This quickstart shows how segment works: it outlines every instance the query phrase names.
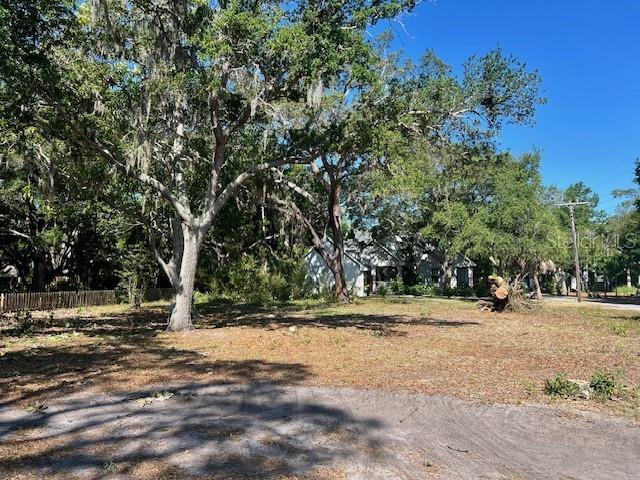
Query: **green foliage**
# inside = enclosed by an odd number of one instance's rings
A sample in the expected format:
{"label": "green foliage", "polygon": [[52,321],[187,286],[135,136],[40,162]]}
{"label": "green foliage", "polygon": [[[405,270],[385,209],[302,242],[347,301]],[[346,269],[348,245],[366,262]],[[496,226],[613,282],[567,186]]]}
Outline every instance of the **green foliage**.
{"label": "green foliage", "polygon": [[629,328],[627,324],[623,323],[613,323],[611,326],[611,331],[615,334],[622,337],[626,337],[628,334]]}
{"label": "green foliage", "polygon": [[467,297],[471,297],[475,295],[475,292],[473,288],[466,286],[468,287],[457,287],[455,290],[455,294],[456,296]]}
{"label": "green foliage", "polygon": [[559,372],[552,378],[545,380],[545,386],[544,390],[547,395],[556,396],[566,398],[574,396],[579,393],[579,386],[575,383],[568,380],[565,372]]}
{"label": "green foliage", "polygon": [[637,288],[635,287],[621,286],[620,287],[616,287],[615,292],[616,295],[623,296],[635,296],[637,293]]}
{"label": "green foliage", "polygon": [[394,280],[390,282],[389,283],[389,290],[394,294],[398,295],[405,294],[407,290],[402,280],[398,279],[399,280]]}
{"label": "green foliage", "polygon": [[621,387],[614,373],[608,372],[598,369],[591,378],[589,385],[593,392],[595,397],[601,400],[607,400],[619,392]]}
{"label": "green foliage", "polygon": [[[539,74],[498,49],[480,57],[470,57],[459,75],[430,52],[415,66],[389,51],[390,38],[371,41],[367,29],[416,5],[412,0],[317,2],[175,1],[168,10],[164,2],[20,0],[0,6],[0,142],[9,147],[10,173],[0,187],[0,215],[14,233],[0,250],[1,262],[15,264],[23,277],[48,285],[63,271],[89,285],[116,272],[130,302],[136,306],[158,271],[149,249],[139,246],[150,237],[164,271],[174,280],[184,245],[202,245],[204,259],[198,271],[198,287],[209,289],[214,296],[261,303],[303,298],[307,291],[299,246],[308,244],[308,237],[290,217],[293,207],[278,216],[265,205],[276,197],[296,206],[309,225],[322,232],[328,224],[325,198],[311,196],[325,193],[320,179],[330,178],[334,206],[357,202],[344,233],[374,217],[380,237],[401,234],[409,246],[432,244],[450,260],[455,253],[472,251],[498,260],[499,268],[513,272],[534,269],[552,253],[548,240],[554,232],[540,196],[537,159],[533,155],[518,160],[496,153],[490,145],[505,124],[529,124],[541,99]],[[435,295],[438,287],[410,286],[390,284],[391,291]],[[289,178],[312,192],[301,199],[290,191]],[[437,292],[468,295],[468,290]],[[196,235],[198,242],[184,242],[189,235]],[[282,167],[294,161],[305,166]],[[57,262],[46,256],[54,250]],[[198,251],[182,258],[197,258]]]}
{"label": "green foliage", "polygon": [[26,310],[16,312],[14,319],[17,325],[16,331],[18,335],[32,335],[37,327],[37,322],[33,318],[30,311]]}
{"label": "green foliage", "polygon": [[[408,295],[432,297],[443,296],[456,296],[469,297],[475,295],[474,289],[470,287],[444,288],[437,285],[420,283],[415,285],[406,285],[400,280],[396,280],[389,283],[387,289],[385,286],[385,294],[392,293],[398,295]],[[379,288],[379,293],[382,295]]]}
{"label": "green foliage", "polygon": [[233,300],[259,304],[270,304],[276,302],[284,302],[303,298],[308,295],[309,289],[303,264],[299,261],[282,261],[270,266],[254,256],[245,254],[237,260],[230,263],[218,276],[211,280],[211,287],[210,294],[215,298],[232,298]]}
{"label": "green foliage", "polygon": [[441,289],[436,285],[422,284],[418,284],[407,288],[407,293],[413,295],[420,296],[433,297],[441,295]]}
{"label": "green foliage", "polygon": [[148,248],[141,245],[134,244],[126,247],[121,260],[121,266],[118,272],[120,280],[119,285],[119,289],[125,292],[127,300],[130,306],[138,308],[144,300],[146,290],[154,285],[157,277],[157,265],[155,260],[150,253]]}

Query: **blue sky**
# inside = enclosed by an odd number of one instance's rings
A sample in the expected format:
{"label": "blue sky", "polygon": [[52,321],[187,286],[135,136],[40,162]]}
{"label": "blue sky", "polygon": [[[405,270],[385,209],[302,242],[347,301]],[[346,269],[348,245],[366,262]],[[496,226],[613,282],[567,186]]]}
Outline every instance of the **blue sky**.
{"label": "blue sky", "polygon": [[397,45],[413,58],[419,58],[426,49],[432,49],[446,62],[457,68],[471,54],[480,55],[500,45],[506,54],[513,54],[532,68],[540,70],[548,103],[539,108],[534,127],[507,127],[501,142],[503,147],[518,153],[537,147],[542,150],[542,170],[545,183],[565,187],[581,179],[600,195],[602,209],[614,211],[617,202],[610,195],[612,189],[632,186],[634,161],[640,153],[640,0],[537,0],[439,0],[423,3],[411,14],[403,19],[404,29],[396,22],[391,25],[397,36]]}

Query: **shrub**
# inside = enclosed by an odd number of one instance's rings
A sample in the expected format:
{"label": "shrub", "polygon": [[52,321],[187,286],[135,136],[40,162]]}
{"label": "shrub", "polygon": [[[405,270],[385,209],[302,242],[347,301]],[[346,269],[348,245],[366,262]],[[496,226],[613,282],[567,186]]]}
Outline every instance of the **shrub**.
{"label": "shrub", "polygon": [[559,286],[555,276],[553,275],[549,275],[542,278],[542,290],[551,294],[555,295],[559,293]]}
{"label": "shrub", "polygon": [[637,292],[637,291],[636,287],[620,286],[621,287],[617,287],[615,292],[617,295],[624,296],[635,296]]}
{"label": "shrub", "polygon": [[389,283],[389,288],[392,293],[397,294],[405,294],[407,293],[407,289],[410,288],[405,286],[402,280],[398,279],[400,280],[395,280]]}
{"label": "shrub", "polygon": [[388,295],[389,291],[388,287],[386,285],[382,285],[378,288],[378,290],[377,292],[380,296],[385,297]]}
{"label": "shrub", "polygon": [[479,283],[475,283],[473,289],[475,296],[480,297],[485,297],[490,295],[490,289],[486,283],[487,282],[477,282]]}
{"label": "shrub", "polygon": [[436,285],[418,284],[413,287],[413,295],[433,297],[440,295],[440,288]]}
{"label": "shrub", "polygon": [[470,297],[474,295],[474,291],[471,287],[467,286],[463,287],[458,287],[456,290],[456,294],[459,296],[466,297]]}
{"label": "shrub", "polygon": [[226,278],[213,278],[210,282],[210,288],[216,297],[225,296],[234,300],[260,304],[268,304],[274,302],[283,302],[294,299],[304,298],[310,289],[303,262],[299,260],[282,260],[275,265],[270,265],[251,255],[245,255],[227,266],[226,273]]}
{"label": "shrub", "polygon": [[31,314],[30,310],[18,310],[15,315],[15,320],[17,324],[16,331],[18,335],[31,335],[34,331],[37,325]]}
{"label": "shrub", "polygon": [[116,294],[119,300],[126,299],[130,306],[139,308],[144,299],[146,290],[155,282],[157,269],[156,261],[147,248],[140,245],[135,245],[126,250],[123,254],[121,261],[121,267],[118,271],[119,278],[119,282]]}
{"label": "shrub", "polygon": [[600,369],[598,369],[591,378],[589,385],[593,392],[595,397],[602,400],[606,400],[609,399],[617,393],[620,387],[615,375],[613,373],[604,371]]}
{"label": "shrub", "polygon": [[452,297],[452,296],[456,295],[456,289],[449,287],[442,287],[440,290],[441,295],[448,297]]}
{"label": "shrub", "polygon": [[575,383],[568,380],[565,372],[559,372],[552,378],[545,380],[545,386],[544,390],[547,395],[557,396],[565,398],[574,396],[579,393],[579,386]]}
{"label": "shrub", "polygon": [[240,259],[232,264],[229,269],[229,282],[228,286],[230,295],[238,301],[246,301],[251,303],[264,304],[269,303],[273,298],[270,286],[270,272],[259,265],[257,259],[249,255],[243,255]]}

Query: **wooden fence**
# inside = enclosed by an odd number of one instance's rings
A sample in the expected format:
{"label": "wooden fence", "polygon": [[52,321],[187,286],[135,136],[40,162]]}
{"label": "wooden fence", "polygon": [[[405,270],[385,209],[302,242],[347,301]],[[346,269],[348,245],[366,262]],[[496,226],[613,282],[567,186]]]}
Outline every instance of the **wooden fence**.
{"label": "wooden fence", "polygon": [[[117,295],[115,290],[90,290],[86,291],[67,291],[45,292],[0,293],[0,312],[7,312],[23,310],[47,310],[59,308],[74,308],[84,306],[106,305],[118,303]],[[166,299],[171,299],[175,292],[172,288],[158,288],[146,290],[144,300],[151,301]]]}

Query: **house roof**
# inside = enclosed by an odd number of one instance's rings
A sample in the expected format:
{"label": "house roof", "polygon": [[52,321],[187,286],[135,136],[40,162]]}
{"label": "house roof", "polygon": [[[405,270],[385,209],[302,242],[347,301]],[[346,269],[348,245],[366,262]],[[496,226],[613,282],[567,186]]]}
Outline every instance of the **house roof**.
{"label": "house roof", "polygon": [[[400,264],[404,264],[404,259],[399,256],[390,246],[383,245],[374,240],[369,232],[356,231],[354,235],[354,239],[345,242],[345,256],[354,262],[360,265],[363,270],[368,270],[373,267],[392,266],[396,266]],[[452,258],[452,267],[472,268],[477,264],[465,255],[458,253]],[[437,254],[437,249],[429,244],[426,251],[420,256],[421,260],[427,260],[430,254]],[[331,238],[327,237],[324,240],[327,246],[334,243]],[[304,257],[315,251],[312,247]],[[396,242],[400,243],[402,239],[396,238]]]}
{"label": "house roof", "polygon": [[[368,270],[368,267],[364,264],[357,258],[347,250],[346,246],[345,248],[345,256],[362,267],[364,270]],[[313,253],[317,253],[315,249],[316,248],[311,247],[307,252],[304,257],[306,258],[308,256]],[[333,245],[333,240],[327,237],[323,240],[326,242],[325,245],[325,250],[329,243]]]}
{"label": "house roof", "polygon": [[[476,263],[463,254],[457,253],[453,258],[451,262],[452,267],[455,268],[462,267],[469,268],[477,266]],[[441,262],[438,254],[436,249],[431,250],[431,251],[423,253],[420,258],[421,261],[428,261],[431,256],[435,257],[438,262]]]}

